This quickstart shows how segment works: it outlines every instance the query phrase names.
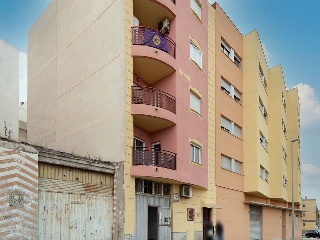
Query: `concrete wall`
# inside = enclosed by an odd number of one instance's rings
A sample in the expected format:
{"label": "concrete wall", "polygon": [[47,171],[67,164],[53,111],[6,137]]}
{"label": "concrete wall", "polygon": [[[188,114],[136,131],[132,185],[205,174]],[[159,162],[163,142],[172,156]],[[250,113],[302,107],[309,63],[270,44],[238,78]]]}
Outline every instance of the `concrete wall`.
{"label": "concrete wall", "polygon": [[68,1],[52,0],[43,13],[29,31],[28,53],[28,139],[30,143],[48,147],[58,150],[69,152],[82,156],[88,156],[106,161],[118,162],[125,160],[125,72],[124,1],[85,1],[81,2],[74,0]]}
{"label": "concrete wall", "polygon": [[37,239],[37,233],[38,193],[38,153],[34,148],[21,144],[0,140],[0,239]]}
{"label": "concrete wall", "polygon": [[0,137],[4,137],[12,139],[17,140],[19,135],[18,129],[19,117],[18,113],[19,89],[19,51],[7,43],[0,39],[0,98]]}

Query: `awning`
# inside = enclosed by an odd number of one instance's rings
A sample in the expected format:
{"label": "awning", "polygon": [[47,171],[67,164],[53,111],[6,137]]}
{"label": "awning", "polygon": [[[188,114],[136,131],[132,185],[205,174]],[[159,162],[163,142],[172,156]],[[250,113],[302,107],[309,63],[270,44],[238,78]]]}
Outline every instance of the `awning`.
{"label": "awning", "polygon": [[208,200],[201,200],[201,206],[205,208],[212,208],[217,209],[221,209],[223,208],[217,205],[217,204],[212,201]]}
{"label": "awning", "polygon": [[[245,204],[260,206],[265,207],[275,208],[279,209],[288,210],[292,210],[292,208],[286,207],[275,205],[262,203],[258,202],[250,201],[244,201]],[[295,212],[303,212],[303,210],[299,209],[294,209]]]}

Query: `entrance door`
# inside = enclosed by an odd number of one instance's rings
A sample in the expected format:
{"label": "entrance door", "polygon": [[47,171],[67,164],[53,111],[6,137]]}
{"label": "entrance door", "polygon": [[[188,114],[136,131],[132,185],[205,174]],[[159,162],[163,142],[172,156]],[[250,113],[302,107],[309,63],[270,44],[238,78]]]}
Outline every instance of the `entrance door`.
{"label": "entrance door", "polygon": [[137,138],[134,138],[133,149],[133,163],[137,165],[144,165],[145,163],[144,151],[145,149],[145,142]]}
{"label": "entrance door", "polygon": [[157,211],[157,207],[154,207],[148,206],[148,240],[157,240],[158,238],[158,227],[157,216],[158,212]]}
{"label": "entrance door", "polygon": [[250,205],[249,207],[250,217],[250,240],[261,240],[262,238],[261,218],[261,207],[259,206],[254,206]]}
{"label": "entrance door", "polygon": [[161,143],[159,142],[155,143],[153,143],[152,146],[154,156],[153,158],[155,167],[156,166],[160,166],[159,163],[160,165],[161,155]]}
{"label": "entrance door", "polygon": [[158,240],[164,240],[171,239],[171,208],[169,207],[158,207]]}
{"label": "entrance door", "polygon": [[[213,227],[210,226],[213,226],[211,219],[211,213],[212,209],[210,208],[205,208],[204,206],[203,211],[203,240],[210,239],[209,235],[213,234]],[[211,228],[211,231],[208,229]],[[211,238],[212,240],[212,237]]]}

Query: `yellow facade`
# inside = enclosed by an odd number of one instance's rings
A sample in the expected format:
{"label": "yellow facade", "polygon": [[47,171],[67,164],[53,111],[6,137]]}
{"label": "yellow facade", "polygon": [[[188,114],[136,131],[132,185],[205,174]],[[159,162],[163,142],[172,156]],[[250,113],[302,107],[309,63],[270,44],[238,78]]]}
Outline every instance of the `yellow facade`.
{"label": "yellow facade", "polygon": [[288,192],[287,190],[290,186],[287,181],[288,180],[287,167],[287,155],[288,149],[287,145],[286,128],[287,123],[286,116],[286,110],[283,103],[283,98],[285,100],[286,90],[282,68],[281,66],[277,66],[270,69],[269,68],[268,98],[269,103],[268,122],[270,134],[269,154],[270,158],[270,197],[274,199],[278,199],[280,201],[288,201]]}
{"label": "yellow facade", "polygon": [[[301,180],[300,157],[300,142],[298,141],[291,143],[291,141],[300,138],[300,108],[298,95],[298,91],[295,87],[295,89],[291,89],[286,91],[286,95],[285,102],[287,118],[287,131],[286,129],[288,151],[287,156],[288,162],[287,166],[288,178],[289,189],[288,190],[288,201],[291,202],[292,200],[292,173],[291,175],[292,169],[292,160],[293,162],[293,169],[294,174],[293,176],[294,196],[294,200],[295,204],[301,205],[302,200],[301,199]],[[291,145],[292,149],[293,156],[291,156]]]}
{"label": "yellow facade", "polygon": [[[244,161],[245,165],[244,172],[244,191],[253,195],[269,197],[270,195],[269,179],[262,179],[260,176],[260,167],[263,167],[270,174],[270,167],[268,150],[269,134],[268,124],[259,108],[259,98],[268,112],[268,104],[267,85],[264,85],[264,80],[267,84],[269,80],[268,73],[268,67],[259,38],[257,31],[254,31],[244,37],[243,42],[244,49],[243,64],[244,87],[243,88],[244,129],[243,133],[244,147]],[[260,142],[260,137],[261,133],[266,141],[264,147]],[[264,77],[260,76],[260,72],[263,72]]]}
{"label": "yellow facade", "polygon": [[308,230],[316,230],[317,228],[316,222],[317,218],[317,210],[316,199],[303,199],[302,202],[302,207],[303,213],[302,217],[303,225],[302,229],[303,231],[304,232]]}

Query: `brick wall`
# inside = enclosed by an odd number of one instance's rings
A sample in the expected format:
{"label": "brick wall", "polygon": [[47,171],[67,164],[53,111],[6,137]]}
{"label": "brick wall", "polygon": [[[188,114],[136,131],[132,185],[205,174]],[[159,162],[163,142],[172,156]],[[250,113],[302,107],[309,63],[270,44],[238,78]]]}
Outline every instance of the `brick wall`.
{"label": "brick wall", "polygon": [[0,239],[37,239],[37,232],[38,192],[38,153],[34,148],[18,143],[7,142],[6,140],[0,140]]}

